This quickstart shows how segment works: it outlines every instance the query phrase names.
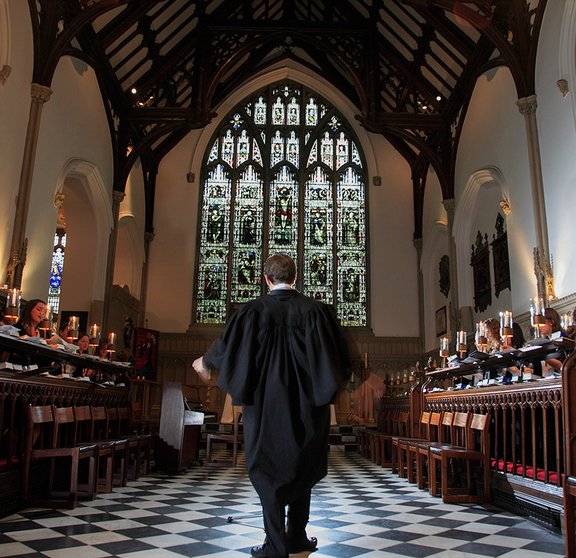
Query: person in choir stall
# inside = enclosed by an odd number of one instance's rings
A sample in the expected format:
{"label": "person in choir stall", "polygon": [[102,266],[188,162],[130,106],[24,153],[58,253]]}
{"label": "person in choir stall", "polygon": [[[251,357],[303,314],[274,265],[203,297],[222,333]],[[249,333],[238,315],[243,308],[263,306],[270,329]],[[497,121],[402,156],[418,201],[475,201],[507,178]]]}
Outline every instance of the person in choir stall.
{"label": "person in choir stall", "polygon": [[[539,328],[540,336],[550,338],[558,338],[566,335],[562,328],[560,315],[558,313],[555,309],[548,307],[544,309],[544,324]],[[546,356],[545,363],[545,369],[547,367],[559,372],[567,355],[564,350],[560,350]]]}
{"label": "person in choir stall", "polygon": [[[90,340],[89,335],[83,332],[79,332],[77,342],[76,340],[76,345],[78,348],[77,355],[84,355],[89,354],[89,350]],[[89,378],[92,374],[92,370],[85,368],[66,365],[71,369],[67,371],[74,377],[87,377]]]}
{"label": "person in choir stall", "polygon": [[221,338],[216,341],[204,356],[194,361],[194,368],[205,382],[210,382],[210,371],[219,369],[218,387],[231,394],[234,404],[242,404],[247,467],[250,479],[260,498],[266,536],[264,544],[252,548],[251,555],[255,557],[286,558],[291,553],[316,550],[318,540],[307,537],[306,528],[308,522],[312,487],[327,474],[328,439],[330,423],[330,405],[339,390],[347,384],[351,375],[349,345],[337,321],[332,307],[303,295],[294,289],[296,267],[293,259],[285,254],[274,254],[264,264],[264,278],[271,292],[241,306],[230,319]]}
{"label": "person in choir stall", "polygon": [[576,341],[576,306],[572,312],[572,325],[568,326],[566,329],[566,336],[570,338],[571,339]]}
{"label": "person in choir stall", "polygon": [[[42,299],[31,299],[25,306],[19,319],[13,326],[18,329],[20,338],[32,337],[36,338],[42,336],[38,327],[41,322],[45,320],[46,304]],[[58,339],[57,340],[57,335],[45,340],[49,344],[56,344]]]}

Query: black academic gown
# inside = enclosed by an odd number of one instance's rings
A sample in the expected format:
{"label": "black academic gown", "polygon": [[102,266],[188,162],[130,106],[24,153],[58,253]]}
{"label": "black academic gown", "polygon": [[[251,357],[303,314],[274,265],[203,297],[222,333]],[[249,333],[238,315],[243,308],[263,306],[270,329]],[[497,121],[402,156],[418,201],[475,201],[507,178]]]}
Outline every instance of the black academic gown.
{"label": "black academic gown", "polygon": [[216,342],[204,357],[205,366],[220,369],[218,386],[232,396],[234,402],[244,404],[243,418],[247,468],[252,483],[260,496],[274,497],[279,505],[287,505],[304,495],[327,474],[327,450],[330,422],[330,405],[339,389],[348,382],[350,366],[347,343],[335,318],[332,308],[290,289],[278,289],[242,306],[230,320],[221,339]]}

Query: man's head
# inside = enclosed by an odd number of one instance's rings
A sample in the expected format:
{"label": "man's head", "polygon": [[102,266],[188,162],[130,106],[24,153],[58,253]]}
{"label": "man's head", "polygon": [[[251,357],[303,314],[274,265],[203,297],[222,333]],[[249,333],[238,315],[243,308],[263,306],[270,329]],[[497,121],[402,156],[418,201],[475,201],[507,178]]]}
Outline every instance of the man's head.
{"label": "man's head", "polygon": [[290,285],[294,283],[296,276],[296,266],[294,260],[286,254],[279,253],[271,256],[267,259],[264,265],[264,274],[272,284],[286,283]]}

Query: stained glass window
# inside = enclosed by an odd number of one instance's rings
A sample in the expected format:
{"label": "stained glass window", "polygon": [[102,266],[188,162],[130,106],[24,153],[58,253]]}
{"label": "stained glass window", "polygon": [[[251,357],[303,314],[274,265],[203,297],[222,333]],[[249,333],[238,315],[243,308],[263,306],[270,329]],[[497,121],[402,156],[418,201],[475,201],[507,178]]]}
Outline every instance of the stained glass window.
{"label": "stained glass window", "polygon": [[51,270],[49,281],[49,290],[47,299],[47,303],[55,314],[59,312],[61,289],[61,285],[64,262],[64,258],[66,243],[66,233],[64,229],[58,228],[54,236],[53,253],[52,257]]}
{"label": "stained glass window", "polygon": [[314,92],[298,84],[283,81],[256,92],[228,114],[208,147],[203,168],[199,226],[200,243],[195,304],[195,315],[197,323],[224,323],[235,306],[263,294],[266,288],[261,279],[263,263],[270,253],[284,252],[295,258],[299,271],[297,287],[304,294],[333,305],[342,324],[348,326],[367,326],[366,191],[366,172],[358,142],[349,125],[336,109]]}

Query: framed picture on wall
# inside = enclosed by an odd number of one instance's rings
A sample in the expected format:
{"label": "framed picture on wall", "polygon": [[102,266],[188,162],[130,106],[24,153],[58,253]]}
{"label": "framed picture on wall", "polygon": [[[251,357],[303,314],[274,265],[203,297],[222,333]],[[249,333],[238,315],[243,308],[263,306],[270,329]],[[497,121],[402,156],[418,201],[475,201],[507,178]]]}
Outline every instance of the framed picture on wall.
{"label": "framed picture on wall", "polygon": [[447,332],[447,316],[446,305],[437,310],[435,315],[436,331],[436,337],[443,335]]}
{"label": "framed picture on wall", "polygon": [[159,331],[143,328],[134,328],[134,346],[133,350],[134,364],[134,376],[143,378],[149,380],[155,380],[157,367],[158,347]]}

